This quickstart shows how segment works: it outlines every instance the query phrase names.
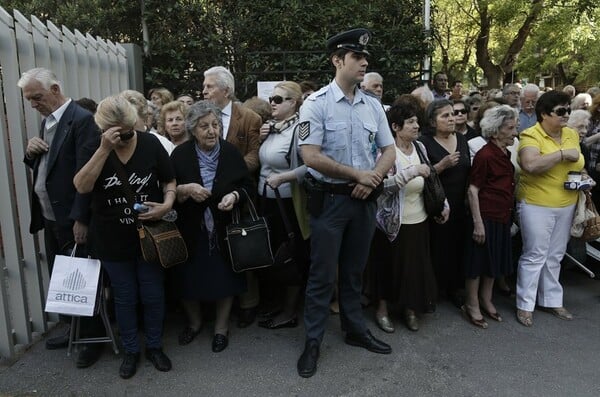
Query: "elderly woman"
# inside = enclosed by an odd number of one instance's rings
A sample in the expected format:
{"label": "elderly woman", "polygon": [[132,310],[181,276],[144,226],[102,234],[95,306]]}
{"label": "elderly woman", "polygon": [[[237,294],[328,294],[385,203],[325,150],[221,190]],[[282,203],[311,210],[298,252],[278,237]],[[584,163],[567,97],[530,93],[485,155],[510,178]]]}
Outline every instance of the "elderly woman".
{"label": "elderly woman", "polygon": [[[598,95],[593,98],[592,104],[589,109],[591,116],[586,137],[584,140],[584,144],[589,147],[589,161],[586,161],[586,167],[594,180],[600,180],[600,166],[599,162],[600,158],[600,95]],[[600,184],[597,184],[592,190],[592,198],[597,209],[600,208]]]}
{"label": "elderly woman", "polygon": [[190,106],[195,102],[194,98],[190,95],[186,93],[180,95],[175,99],[178,101],[182,103],[186,106],[186,109]]}
{"label": "elderly woman", "polygon": [[148,112],[148,108],[147,101],[140,92],[133,90],[126,90],[121,92],[121,95],[127,99],[132,104],[136,111],[137,115],[137,120],[134,128],[138,131],[145,131],[155,136],[167,152],[170,155],[174,148],[173,143],[166,138],[150,128],[145,123]]}
{"label": "elderly woman", "polygon": [[174,100],[173,94],[167,89],[163,87],[159,87],[157,88],[153,88],[149,90],[148,95],[152,103],[160,109],[164,105]]}
{"label": "elderly woman", "polygon": [[512,145],[517,134],[518,112],[508,105],[501,105],[487,110],[480,123],[482,136],[488,140],[487,144],[480,149],[474,157],[469,180],[468,196],[473,223],[472,240],[467,246],[465,257],[466,293],[466,301],[462,309],[466,314],[473,325],[487,329],[487,323],[483,318],[482,313],[496,321],[503,321],[492,302],[492,294],[494,279],[499,276],[505,276],[512,273],[511,230],[514,199],[514,170],[507,147]]}
{"label": "elderly woman", "polygon": [[471,162],[466,138],[461,134],[455,134],[455,120],[453,104],[450,100],[441,99],[433,102],[427,107],[426,116],[429,126],[429,132],[421,136],[420,140],[425,146],[430,160],[440,177],[450,208],[450,216],[448,222],[441,224],[433,222],[431,226],[432,261],[436,276],[438,287],[445,292],[457,308],[462,308],[463,298],[460,292],[464,285],[463,257],[464,253],[464,238],[467,219],[465,201],[468,178]]}
{"label": "elderly woman", "polygon": [[188,248],[190,260],[173,268],[173,290],[182,301],[188,323],[179,337],[179,345],[189,344],[200,332],[202,323],[199,301],[216,301],[216,316],[212,346],[213,352],[219,352],[227,348],[229,319],[233,297],[246,290],[245,277],[234,273],[226,258],[225,226],[231,222],[231,209],[248,198],[245,192],[251,192],[252,184],[244,159],[236,148],[221,138],[222,123],[220,110],[208,101],[198,101],[190,107],[185,122],[185,128],[191,139],[174,149],[171,158],[177,181],[177,209],[179,214],[177,223]]}
{"label": "elderly woman", "polygon": [[[92,219],[90,225],[90,245],[93,256],[100,259],[104,270],[108,273],[114,293],[116,317],[125,354],[119,372],[121,378],[129,378],[135,374],[140,353],[140,344],[138,339],[137,310],[138,299],[143,305],[146,357],[159,371],[169,371],[172,363],[162,350],[162,333],[164,314],[163,268],[157,263],[148,263],[142,257],[135,218],[142,221],[158,220],[170,210],[175,199],[175,182],[173,170],[167,154],[154,136],[134,130],[138,115],[132,105],[122,96],[111,96],[100,102],[94,119],[103,132],[99,146],[90,160],[76,175],[73,182],[79,193],[92,193]],[[127,198],[134,195],[136,201],[150,207],[147,212],[134,215],[134,203]]]}
{"label": "elderly woman", "polygon": [[592,98],[590,94],[586,93],[578,93],[571,101],[571,105],[570,105],[573,110],[577,110],[579,109],[586,110],[591,106],[592,102]]}
{"label": "elderly woman", "polygon": [[[429,305],[437,299],[437,289],[430,254],[429,229],[428,216],[424,208],[423,190],[424,180],[430,173],[430,166],[421,162],[418,150],[426,156],[425,146],[416,140],[419,134],[418,115],[421,111],[415,103],[400,97],[387,112],[388,121],[396,143],[396,158],[395,165],[385,183],[384,191],[378,200],[377,225],[371,248],[370,259],[370,291],[374,300],[378,301],[375,319],[378,325],[384,332],[394,332],[394,326],[389,316],[388,303],[396,304],[403,308],[403,316],[407,327],[413,331],[418,331],[419,325],[416,314],[427,310]],[[447,208],[444,213],[446,220],[449,211]]]}
{"label": "elderly woman", "polygon": [[518,265],[517,288],[517,318],[520,323],[528,327],[533,325],[533,312],[536,304],[560,318],[566,320],[572,319],[572,315],[563,306],[563,289],[559,282],[560,263],[564,255],[569,237],[578,192],[564,189],[563,185],[569,171],[583,171],[584,159],[580,152],[578,134],[570,128],[565,128],[570,111],[568,94],[558,91],[548,91],[541,96],[536,105],[537,125],[520,133],[519,160],[522,168],[517,191],[518,208],[523,244],[523,249]]}
{"label": "elderly woman", "polygon": [[572,111],[567,122],[567,127],[568,127],[574,130],[578,133],[580,142],[580,150],[584,157],[586,169],[588,167],[590,160],[590,151],[588,145],[599,139],[600,137],[596,137],[596,140],[591,139],[586,141],[586,137],[590,123],[591,115],[589,111],[581,109],[577,109]]}
{"label": "elderly woman", "polygon": [[274,190],[276,187],[281,195],[284,210],[294,232],[293,247],[294,263],[285,269],[269,268],[261,272],[266,280],[285,286],[285,296],[282,303],[281,312],[257,323],[259,326],[270,329],[289,327],[296,327],[298,323],[296,310],[309,262],[309,245],[303,236],[308,237],[308,229],[304,223],[302,233],[299,223],[307,218],[301,198],[301,188],[299,184],[303,179],[306,169],[299,158],[296,147],[298,139],[297,130],[299,116],[298,111],[302,102],[302,94],[300,86],[294,82],[286,81],[276,85],[272,95],[269,99],[272,111],[272,119],[261,126],[260,133],[264,139],[258,153],[261,165],[258,187],[258,191],[265,208],[264,216],[268,219],[271,230],[272,246],[277,247],[287,239],[287,232],[280,213]]}
{"label": "elderly woman", "polygon": [[171,101],[161,107],[160,114],[158,121],[158,133],[165,136],[176,146],[188,140],[188,135],[185,128],[185,118],[188,107],[180,101]]}

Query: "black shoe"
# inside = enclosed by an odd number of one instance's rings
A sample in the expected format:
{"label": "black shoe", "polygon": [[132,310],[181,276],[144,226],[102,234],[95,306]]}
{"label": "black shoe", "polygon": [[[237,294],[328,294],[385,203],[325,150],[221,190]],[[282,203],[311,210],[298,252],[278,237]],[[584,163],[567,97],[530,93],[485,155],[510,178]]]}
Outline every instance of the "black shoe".
{"label": "black shoe", "polygon": [[123,360],[119,370],[119,374],[121,378],[126,379],[131,378],[136,372],[137,368],[137,364],[139,360],[140,354],[138,353],[124,353]]}
{"label": "black shoe", "polygon": [[294,328],[298,326],[298,321],[297,317],[293,317],[293,318],[279,322],[275,322],[275,319],[273,318],[258,322],[258,326],[264,328],[271,329],[290,328]]}
{"label": "black shoe", "polygon": [[201,327],[197,330],[193,330],[191,327],[187,326],[179,335],[178,337],[178,341],[179,345],[186,345],[192,342],[195,337],[201,332]]}
{"label": "black shoe", "polygon": [[257,312],[257,308],[255,306],[254,308],[246,309],[240,309],[238,316],[237,324],[238,328],[245,328],[251,325],[254,321],[256,317]]}
{"label": "black shoe", "polygon": [[297,369],[299,376],[306,378],[312,377],[316,373],[317,367],[317,363],[319,356],[319,343],[316,339],[311,339],[306,342],[304,350],[297,363]]}
{"label": "black shoe", "polygon": [[67,348],[68,347],[70,331],[70,327],[67,327],[65,333],[59,336],[51,338],[48,338],[45,343],[46,349],[51,350]]}
{"label": "black shoe", "polygon": [[146,349],[146,357],[154,366],[158,370],[163,372],[167,372],[171,370],[172,364],[170,360],[159,347],[155,349]]}
{"label": "black shoe", "polygon": [[101,355],[103,351],[104,345],[97,343],[91,344],[86,344],[81,347],[79,351],[78,357],[76,361],[76,368],[86,368],[94,364],[98,360]]}
{"label": "black shoe", "polygon": [[450,299],[453,305],[459,309],[463,306],[465,302],[464,298],[460,293],[456,292],[450,295]]}
{"label": "black shoe", "polygon": [[368,329],[364,334],[360,335],[359,334],[347,333],[345,339],[345,343],[354,346],[362,347],[372,352],[382,354],[390,354],[392,350],[389,345],[377,339],[373,336]]}
{"label": "black shoe", "polygon": [[223,351],[228,345],[228,339],[227,335],[219,334],[215,334],[213,338],[212,345],[212,351],[216,353]]}

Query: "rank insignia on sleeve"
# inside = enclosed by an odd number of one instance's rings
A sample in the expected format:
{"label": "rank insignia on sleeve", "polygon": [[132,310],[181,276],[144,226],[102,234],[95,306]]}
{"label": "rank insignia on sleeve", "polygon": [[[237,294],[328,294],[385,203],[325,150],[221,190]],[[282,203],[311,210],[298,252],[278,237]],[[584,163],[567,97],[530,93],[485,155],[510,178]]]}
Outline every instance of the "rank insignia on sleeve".
{"label": "rank insignia on sleeve", "polygon": [[305,139],[309,137],[310,133],[310,121],[307,121],[299,123],[298,128],[298,135],[299,139],[304,141]]}

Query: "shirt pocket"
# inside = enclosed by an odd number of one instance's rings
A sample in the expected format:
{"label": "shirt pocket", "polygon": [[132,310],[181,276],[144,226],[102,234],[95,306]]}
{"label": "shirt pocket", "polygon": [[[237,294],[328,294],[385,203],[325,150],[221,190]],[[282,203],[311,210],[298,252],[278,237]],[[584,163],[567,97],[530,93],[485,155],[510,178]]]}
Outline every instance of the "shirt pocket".
{"label": "shirt pocket", "polygon": [[374,153],[377,149],[375,142],[375,138],[378,132],[377,125],[372,123],[367,122],[363,122],[362,142],[366,150]]}
{"label": "shirt pocket", "polygon": [[347,122],[335,121],[325,122],[325,130],[324,145],[333,150],[344,150],[347,146],[347,141],[349,134],[349,125]]}

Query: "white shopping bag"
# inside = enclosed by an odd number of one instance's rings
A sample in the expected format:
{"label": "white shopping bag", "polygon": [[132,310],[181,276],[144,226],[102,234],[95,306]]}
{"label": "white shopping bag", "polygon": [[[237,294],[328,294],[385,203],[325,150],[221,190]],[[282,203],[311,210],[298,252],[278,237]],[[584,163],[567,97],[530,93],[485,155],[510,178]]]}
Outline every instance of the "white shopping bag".
{"label": "white shopping bag", "polygon": [[74,257],[77,247],[75,246],[72,256],[56,255],[49,286],[46,304],[45,311],[63,314],[82,316],[93,316],[96,301],[100,269],[100,261],[95,259]]}

